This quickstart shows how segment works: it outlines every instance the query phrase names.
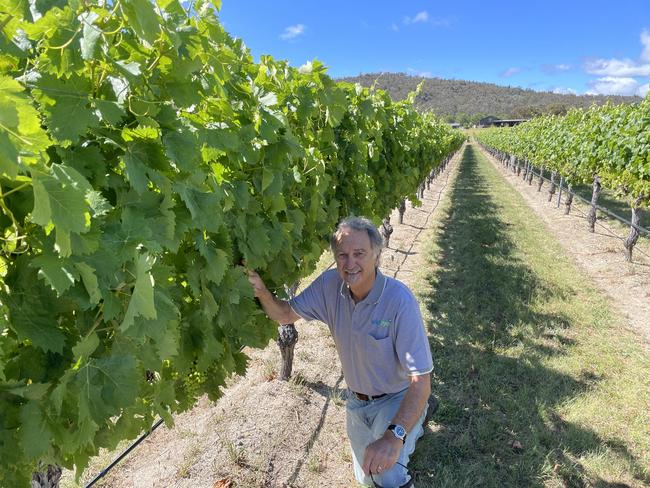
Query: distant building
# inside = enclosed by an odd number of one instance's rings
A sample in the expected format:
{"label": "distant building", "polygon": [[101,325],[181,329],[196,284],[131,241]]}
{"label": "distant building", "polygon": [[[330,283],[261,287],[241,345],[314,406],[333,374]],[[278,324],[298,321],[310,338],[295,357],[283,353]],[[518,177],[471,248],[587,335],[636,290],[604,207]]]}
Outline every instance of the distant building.
{"label": "distant building", "polygon": [[450,127],[456,129],[462,128],[460,123],[452,122],[454,123],[449,123]]}
{"label": "distant building", "polygon": [[494,116],[488,116],[480,119],[478,123],[478,127],[496,127],[513,126],[526,121],[529,119],[500,119]]}

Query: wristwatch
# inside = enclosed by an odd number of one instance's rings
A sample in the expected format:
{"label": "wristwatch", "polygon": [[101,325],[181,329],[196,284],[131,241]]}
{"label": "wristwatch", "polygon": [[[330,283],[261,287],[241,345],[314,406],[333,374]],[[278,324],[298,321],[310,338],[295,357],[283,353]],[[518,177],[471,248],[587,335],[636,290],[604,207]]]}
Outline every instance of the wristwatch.
{"label": "wristwatch", "polygon": [[388,426],[387,430],[390,430],[396,438],[400,439],[404,444],[405,442],[407,433],[404,427],[400,425],[396,424],[392,424]]}

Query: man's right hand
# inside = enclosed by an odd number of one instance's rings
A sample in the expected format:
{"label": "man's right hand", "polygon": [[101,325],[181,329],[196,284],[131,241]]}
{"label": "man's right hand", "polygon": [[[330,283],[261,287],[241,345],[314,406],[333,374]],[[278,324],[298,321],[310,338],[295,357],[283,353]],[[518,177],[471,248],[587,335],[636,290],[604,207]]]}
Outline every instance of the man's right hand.
{"label": "man's right hand", "polygon": [[257,272],[253,270],[249,269],[247,271],[248,275],[248,279],[253,289],[255,296],[259,298],[264,295],[268,295],[269,292],[263,281]]}
{"label": "man's right hand", "polygon": [[269,291],[258,273],[251,269],[247,269],[248,279],[253,289],[255,295],[260,301],[262,307],[270,319],[275,320],[282,324],[286,324],[293,323],[300,318],[291,308],[287,302],[276,297]]}

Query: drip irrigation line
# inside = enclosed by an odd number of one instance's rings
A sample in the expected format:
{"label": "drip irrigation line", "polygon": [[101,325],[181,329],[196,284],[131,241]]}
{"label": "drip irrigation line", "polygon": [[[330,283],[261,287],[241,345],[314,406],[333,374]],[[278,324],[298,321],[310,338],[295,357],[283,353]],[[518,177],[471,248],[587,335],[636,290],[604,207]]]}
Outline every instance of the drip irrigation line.
{"label": "drip irrigation line", "polygon": [[[595,204],[595,208],[628,225],[635,228],[640,234],[646,234],[650,237],[650,230],[644,228],[640,226],[633,224],[626,219],[612,212],[605,208]],[[627,239],[618,235],[610,228],[601,223],[598,219],[595,224],[607,231],[611,236],[623,241]],[[592,206],[591,201],[587,200],[576,193],[568,189],[568,187],[564,187],[563,191],[576,197],[582,202],[589,206]],[[551,180],[540,174],[535,171],[533,166],[531,166],[528,171],[534,175],[550,183],[551,183]],[[633,251],[650,259],[650,255],[644,252],[639,246],[635,246]],[[572,207],[573,210],[579,212],[581,216],[586,218],[587,214],[577,207]],[[491,157],[497,161],[502,162],[498,158],[488,152]],[[557,183],[552,183],[557,186]]]}
{"label": "drip irrigation line", "polygon": [[[639,232],[650,236],[650,231],[639,225],[634,224],[630,221],[619,215],[612,212],[606,208],[599,205],[595,205],[595,208],[628,225],[635,228]],[[591,202],[564,186],[563,192],[569,193],[581,201],[589,206],[592,206]],[[534,166],[531,165],[530,169],[528,171],[534,175],[550,183],[552,181],[534,170]],[[493,158],[500,162],[501,160],[487,151]],[[552,184],[559,186],[557,182]]]}
{"label": "drip irrigation line", "polygon": [[[634,228],[640,233],[646,234],[650,237],[650,230],[646,229],[640,225],[634,224],[630,221],[619,215],[612,212],[606,208],[599,205],[592,205],[597,209],[626,224]],[[592,206],[591,202],[573,191],[568,189],[568,187],[564,187],[562,191],[572,195],[577,198],[588,206]],[[548,182],[551,180],[543,176],[531,169],[530,172]],[[553,184],[557,186],[557,182]]]}
{"label": "drip irrigation line", "polygon": [[[595,224],[603,229],[608,232],[611,237],[614,237],[622,241],[626,241],[626,237],[622,237],[617,234],[610,228],[600,222],[600,221],[596,220]],[[639,246],[634,246],[634,252],[642,255],[650,259],[650,255],[644,252]],[[587,214],[580,209],[579,208],[575,208],[576,211],[580,213],[582,217],[586,218]]]}
{"label": "drip irrigation line", "polygon": [[155,430],[163,423],[163,419],[161,418],[153,425],[151,429],[143,434],[132,444],[124,451],[110,464],[103,470],[90,482],[84,488],[90,488],[98,481],[102,478],[116,465],[137,446],[149,435]]}

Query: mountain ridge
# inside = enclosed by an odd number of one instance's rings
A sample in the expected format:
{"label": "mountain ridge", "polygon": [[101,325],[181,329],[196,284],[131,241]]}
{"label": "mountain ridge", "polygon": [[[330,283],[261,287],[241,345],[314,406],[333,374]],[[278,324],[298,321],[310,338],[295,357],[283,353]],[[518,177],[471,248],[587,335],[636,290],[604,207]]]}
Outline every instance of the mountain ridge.
{"label": "mountain ridge", "polygon": [[516,87],[507,87],[485,82],[437,78],[426,78],[400,73],[368,73],[353,77],[337,78],[338,81],[357,83],[367,87],[373,85],[387,91],[394,100],[403,100],[422,80],[423,86],[415,101],[416,107],[425,111],[431,111],[450,121],[465,123],[472,123],[483,117],[491,115],[503,118],[527,118],[544,113],[564,114],[571,107],[587,108],[593,104],[601,105],[609,101],[615,104],[640,102],[642,98],[634,96],[606,95],[580,95],[538,91]]}

